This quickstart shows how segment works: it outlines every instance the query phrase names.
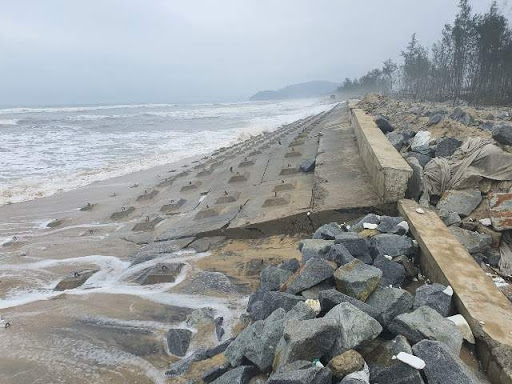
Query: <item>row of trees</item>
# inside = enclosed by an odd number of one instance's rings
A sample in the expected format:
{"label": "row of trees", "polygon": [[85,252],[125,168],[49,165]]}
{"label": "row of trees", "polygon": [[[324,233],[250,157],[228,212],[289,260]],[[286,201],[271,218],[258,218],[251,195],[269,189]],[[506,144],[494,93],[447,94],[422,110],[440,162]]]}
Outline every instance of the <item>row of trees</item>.
{"label": "row of trees", "polygon": [[361,78],[353,80],[348,79],[339,87],[339,91],[349,96],[358,95],[368,92],[396,92],[422,100],[442,101],[451,100],[455,102],[462,99],[475,104],[512,104],[512,31],[509,26],[507,18],[501,14],[495,1],[486,14],[473,14],[468,0],[460,0],[459,5],[460,9],[453,24],[444,26],[441,39],[429,50],[420,44],[414,33],[406,49],[402,53],[403,62],[399,67],[391,60],[387,60],[380,69],[373,69]]}

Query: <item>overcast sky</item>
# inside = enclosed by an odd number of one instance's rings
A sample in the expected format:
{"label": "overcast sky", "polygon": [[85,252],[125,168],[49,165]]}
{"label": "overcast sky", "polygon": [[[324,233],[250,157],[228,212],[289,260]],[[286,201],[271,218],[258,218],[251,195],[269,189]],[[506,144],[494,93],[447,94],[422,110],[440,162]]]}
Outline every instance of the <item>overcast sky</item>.
{"label": "overcast sky", "polygon": [[[414,31],[422,43],[429,45],[438,38],[444,24],[452,21],[457,11],[456,0],[160,0],[0,0],[0,105],[35,105],[158,102],[195,102],[244,100],[257,91],[312,80],[342,81],[346,77],[360,76],[389,57],[397,58]],[[491,0],[472,0],[475,10],[486,10]],[[505,5],[509,14],[510,6]]]}

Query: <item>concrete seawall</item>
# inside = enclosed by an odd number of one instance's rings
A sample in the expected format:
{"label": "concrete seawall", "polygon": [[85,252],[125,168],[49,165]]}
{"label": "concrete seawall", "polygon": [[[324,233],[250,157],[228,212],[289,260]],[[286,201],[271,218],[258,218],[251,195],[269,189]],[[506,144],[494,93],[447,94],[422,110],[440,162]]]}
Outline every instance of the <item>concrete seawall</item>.
{"label": "concrete seawall", "polygon": [[413,171],[392,145],[375,123],[373,118],[360,109],[352,108],[350,112],[350,120],[356,136],[361,157],[370,176],[373,185],[377,192],[384,202],[395,202],[404,197],[407,187],[407,181],[412,175]]}

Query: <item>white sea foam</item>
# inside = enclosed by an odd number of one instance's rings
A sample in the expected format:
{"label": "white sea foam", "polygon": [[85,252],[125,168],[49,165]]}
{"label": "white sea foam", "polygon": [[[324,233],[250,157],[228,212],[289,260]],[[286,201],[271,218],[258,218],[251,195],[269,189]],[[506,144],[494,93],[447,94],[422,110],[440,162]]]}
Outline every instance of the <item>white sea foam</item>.
{"label": "white sea foam", "polygon": [[0,125],[17,125],[19,121],[19,119],[0,119]]}

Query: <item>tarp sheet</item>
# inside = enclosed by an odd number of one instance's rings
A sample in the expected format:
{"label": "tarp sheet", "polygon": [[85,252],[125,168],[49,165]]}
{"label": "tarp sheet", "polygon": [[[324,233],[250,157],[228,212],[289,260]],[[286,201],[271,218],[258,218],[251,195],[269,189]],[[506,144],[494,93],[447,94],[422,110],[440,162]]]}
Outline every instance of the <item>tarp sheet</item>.
{"label": "tarp sheet", "polygon": [[478,138],[468,138],[461,146],[450,158],[435,158],[428,163],[424,169],[424,194],[422,198],[423,201],[428,201],[432,195],[442,195],[446,190],[455,189],[464,189],[476,187],[483,178],[500,181],[508,180],[512,180],[512,154],[505,152],[499,147],[493,144],[493,140]]}

